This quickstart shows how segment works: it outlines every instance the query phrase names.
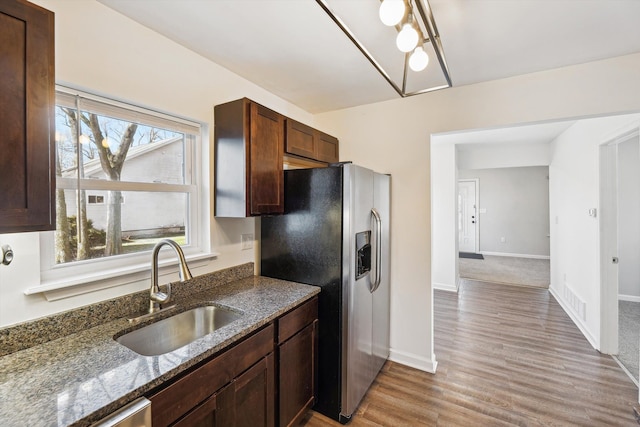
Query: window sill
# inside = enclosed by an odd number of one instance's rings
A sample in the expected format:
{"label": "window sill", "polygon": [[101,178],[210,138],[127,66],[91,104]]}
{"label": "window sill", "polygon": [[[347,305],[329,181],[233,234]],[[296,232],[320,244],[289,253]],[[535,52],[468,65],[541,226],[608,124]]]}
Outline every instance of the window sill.
{"label": "window sill", "polygon": [[[37,286],[31,287],[24,291],[24,295],[32,295],[42,293],[48,301],[58,300],[99,290],[131,283],[149,278],[151,267],[149,261],[120,268],[104,270],[91,274],[81,275],[66,279],[46,281]],[[210,253],[198,253],[185,256],[190,268],[196,268],[206,264],[210,260],[216,258],[220,253],[212,252]],[[165,259],[159,261],[159,275],[161,276],[173,273],[177,273],[177,269],[168,269],[178,264],[178,259]]]}

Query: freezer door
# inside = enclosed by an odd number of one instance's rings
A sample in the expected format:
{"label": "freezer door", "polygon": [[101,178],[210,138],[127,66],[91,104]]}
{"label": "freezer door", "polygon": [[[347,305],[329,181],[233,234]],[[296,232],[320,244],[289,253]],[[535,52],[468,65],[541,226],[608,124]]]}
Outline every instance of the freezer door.
{"label": "freezer door", "polygon": [[[388,358],[390,345],[389,339],[390,333],[390,176],[374,173],[374,197],[373,206],[380,219],[380,233],[377,232],[378,227],[373,228],[372,237],[372,250],[373,256],[372,275],[379,278],[379,283],[372,294],[373,299],[372,314],[373,318],[372,337],[372,362],[373,376],[375,377]],[[374,213],[372,220],[375,225],[377,221]]]}
{"label": "freezer door", "polygon": [[315,285],[322,288],[319,298],[318,383],[318,398],[314,409],[337,420],[341,409],[342,400],[343,344],[342,338],[343,318],[343,233],[342,215],[343,211],[343,190],[342,167],[321,168],[285,171],[285,215],[261,218],[261,275]]}

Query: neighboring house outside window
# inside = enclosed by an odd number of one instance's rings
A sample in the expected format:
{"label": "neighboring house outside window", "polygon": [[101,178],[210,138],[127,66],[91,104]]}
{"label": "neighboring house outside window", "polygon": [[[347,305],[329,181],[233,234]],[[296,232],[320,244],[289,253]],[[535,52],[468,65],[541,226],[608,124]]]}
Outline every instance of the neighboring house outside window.
{"label": "neighboring house outside window", "polygon": [[104,204],[104,195],[88,195],[88,203],[91,204]]}
{"label": "neighboring house outside window", "polygon": [[[42,276],[45,281],[68,275],[72,268],[63,273],[57,272],[58,267],[80,266],[90,261],[101,262],[109,258],[135,258],[135,254],[149,252],[160,239],[171,238],[184,247],[198,249],[199,174],[195,159],[201,137],[199,124],[93,95],[59,87],[56,93],[56,202],[57,218],[54,238],[44,238]],[[78,267],[78,274],[84,270],[97,267]]]}

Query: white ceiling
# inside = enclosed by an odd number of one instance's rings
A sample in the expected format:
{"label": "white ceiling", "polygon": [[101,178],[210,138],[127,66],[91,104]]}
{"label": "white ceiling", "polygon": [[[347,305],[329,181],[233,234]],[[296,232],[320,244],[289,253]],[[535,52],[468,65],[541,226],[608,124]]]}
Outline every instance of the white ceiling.
{"label": "white ceiling", "polygon": [[[223,66],[277,95],[312,113],[322,112],[397,98],[397,94],[314,0],[98,0],[104,4]],[[640,51],[640,0],[429,0],[438,27],[454,86],[459,86],[623,55]],[[367,5],[380,0],[340,0]],[[428,69],[438,65],[433,57]]]}
{"label": "white ceiling", "polygon": [[557,121],[559,122],[541,123],[529,125],[523,125],[504,128],[486,129],[451,133],[447,134],[439,134],[433,139],[439,143],[456,144],[460,151],[471,150],[478,146],[476,144],[483,144],[483,148],[498,147],[504,144],[515,145],[549,144],[567,129],[575,123],[575,121]]}

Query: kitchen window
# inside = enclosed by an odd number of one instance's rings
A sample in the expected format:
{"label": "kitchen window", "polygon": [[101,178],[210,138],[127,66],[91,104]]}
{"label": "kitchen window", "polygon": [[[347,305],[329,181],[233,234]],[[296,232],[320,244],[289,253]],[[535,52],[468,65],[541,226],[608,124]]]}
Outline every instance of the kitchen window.
{"label": "kitchen window", "polygon": [[56,94],[56,230],[52,233],[41,233],[41,282],[60,282],[58,287],[97,280],[126,272],[128,267],[149,268],[149,253],[159,240],[169,238],[180,244],[187,255],[204,252],[199,237],[200,179],[198,164],[202,128],[197,123],[94,95],[58,86]]}

